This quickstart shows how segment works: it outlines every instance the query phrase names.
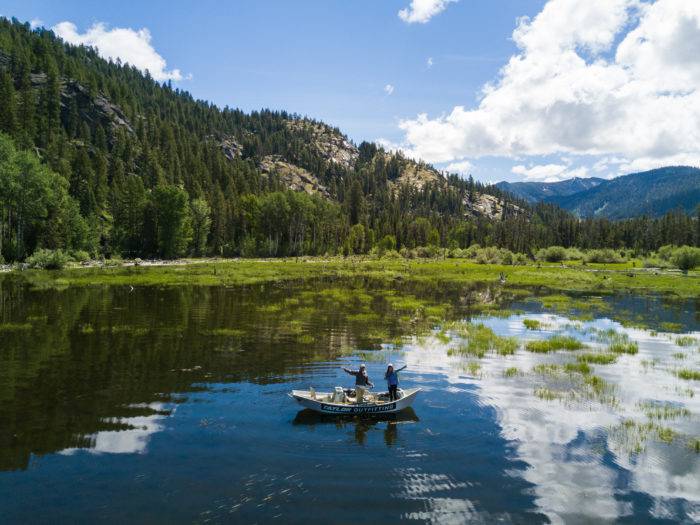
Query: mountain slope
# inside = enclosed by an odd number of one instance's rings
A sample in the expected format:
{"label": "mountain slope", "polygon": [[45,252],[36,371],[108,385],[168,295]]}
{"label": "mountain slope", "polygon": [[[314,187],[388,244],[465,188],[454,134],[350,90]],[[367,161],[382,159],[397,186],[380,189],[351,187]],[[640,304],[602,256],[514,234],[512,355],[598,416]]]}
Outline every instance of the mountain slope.
{"label": "mountain slope", "polygon": [[510,183],[505,181],[495,184],[498,188],[524,200],[531,203],[539,202],[553,197],[562,196],[566,196],[593,188],[604,182],[605,179],[597,178],[593,177],[589,178],[576,178],[570,179],[558,182],[546,183],[548,182],[520,182]]}
{"label": "mountain slope", "polygon": [[622,176],[602,183],[590,189],[569,195],[549,197],[545,201],[557,204],[580,217],[603,217],[611,219],[621,219],[645,215],[653,217],[659,217],[670,211],[680,208],[687,214],[694,214],[700,202],[700,169],[686,166],[673,166]]}

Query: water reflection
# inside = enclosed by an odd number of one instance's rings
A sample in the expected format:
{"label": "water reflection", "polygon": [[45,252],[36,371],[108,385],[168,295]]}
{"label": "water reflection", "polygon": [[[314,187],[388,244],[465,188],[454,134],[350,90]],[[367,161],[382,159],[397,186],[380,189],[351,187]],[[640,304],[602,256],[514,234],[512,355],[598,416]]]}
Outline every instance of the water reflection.
{"label": "water reflection", "polygon": [[[341,516],[374,522],[410,519],[425,522],[523,522],[669,519],[679,521],[700,521],[700,458],[679,439],[670,444],[649,438],[644,451],[632,453],[609,432],[625,417],[644,421],[644,402],[659,402],[687,408],[693,416],[663,422],[680,436],[699,436],[700,393],[696,383],[680,380],[674,373],[681,366],[699,368],[697,347],[680,348],[662,325],[689,332],[697,327],[697,307],[688,302],[665,304],[654,298],[612,297],[590,299],[601,311],[585,311],[594,321],[573,320],[503,288],[484,286],[467,289],[445,285],[362,282],[302,283],[234,288],[150,288],[106,287],[35,290],[7,279],[0,283],[0,505],[8,522],[132,521],[136,512],[147,521],[225,521],[266,522],[281,518],[320,524]],[[566,332],[598,346],[590,327],[623,331],[640,344],[638,356],[621,355],[614,365],[592,365],[597,376],[616,386],[614,405],[594,398],[541,399],[532,393],[537,386],[554,388],[571,380],[532,374],[535,366],[576,361],[570,354],[537,355],[520,350],[513,356],[486,355],[474,369],[448,351],[455,342],[444,342],[444,333],[422,338],[443,320],[473,317],[486,303],[491,309],[515,304],[546,325],[538,332],[525,330],[522,315],[480,318],[498,333],[526,340]],[[341,419],[298,410],[285,394],[292,389],[346,384],[347,379],[337,365],[367,361],[373,379],[381,377],[387,361],[408,363],[401,381],[424,389],[413,410],[373,419]],[[625,310],[625,319],[647,328],[624,328],[615,316]],[[41,496],[49,491],[54,498],[46,505]],[[510,367],[523,373],[503,376]]]}
{"label": "water reflection", "polygon": [[319,425],[333,425],[339,429],[353,428],[353,436],[356,443],[362,445],[366,444],[368,431],[382,430],[385,444],[389,447],[396,445],[399,435],[399,427],[403,424],[416,423],[420,421],[413,408],[409,407],[397,413],[377,415],[372,417],[342,416],[334,416],[321,414],[309,409],[300,410],[296,415],[293,421],[294,425],[314,426]]}

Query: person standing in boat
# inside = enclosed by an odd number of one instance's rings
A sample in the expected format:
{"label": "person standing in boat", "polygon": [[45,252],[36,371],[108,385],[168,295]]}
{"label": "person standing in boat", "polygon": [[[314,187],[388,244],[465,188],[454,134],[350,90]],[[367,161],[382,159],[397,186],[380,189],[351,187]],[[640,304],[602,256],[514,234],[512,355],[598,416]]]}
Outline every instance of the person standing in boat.
{"label": "person standing in boat", "polygon": [[370,380],[367,373],[365,364],[361,364],[357,371],[342,367],[345,372],[351,375],[355,376],[355,386],[365,389],[369,386],[370,387],[374,386]]}
{"label": "person standing in boat", "polygon": [[394,369],[393,364],[389,363],[384,377],[387,382],[388,386],[390,401],[394,401],[398,399],[397,392],[399,380],[398,377],[398,373],[406,368],[407,364],[398,369]]}

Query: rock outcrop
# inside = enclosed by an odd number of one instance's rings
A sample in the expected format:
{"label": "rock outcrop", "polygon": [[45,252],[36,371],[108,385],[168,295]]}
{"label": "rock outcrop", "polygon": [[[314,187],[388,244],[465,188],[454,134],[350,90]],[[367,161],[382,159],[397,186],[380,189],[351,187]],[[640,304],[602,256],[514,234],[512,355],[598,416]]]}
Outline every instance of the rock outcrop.
{"label": "rock outcrop", "polygon": [[277,176],[282,183],[289,189],[293,191],[304,192],[311,195],[320,195],[326,198],[330,198],[330,194],[325,186],[321,184],[316,176],[304,169],[288,162],[278,155],[268,155],[263,158],[260,163],[260,168],[263,173]]}
{"label": "rock outcrop", "polygon": [[326,125],[314,122],[305,119],[287,120],[287,125],[289,129],[297,132],[309,133],[311,139],[311,143],[322,157],[328,161],[338,164],[348,169],[353,168],[359,156],[359,151],[347,138],[338,131]]}

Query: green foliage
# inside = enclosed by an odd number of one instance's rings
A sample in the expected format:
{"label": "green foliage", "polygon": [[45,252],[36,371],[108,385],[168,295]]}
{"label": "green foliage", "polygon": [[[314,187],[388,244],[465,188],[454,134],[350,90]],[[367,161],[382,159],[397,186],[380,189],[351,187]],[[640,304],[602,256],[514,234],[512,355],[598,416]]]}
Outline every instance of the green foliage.
{"label": "green foliage", "polygon": [[541,261],[554,262],[561,262],[566,258],[567,252],[566,248],[559,246],[550,246],[550,247],[539,250],[536,255],[536,259]]}
{"label": "green foliage", "polygon": [[71,259],[69,255],[60,250],[55,250],[39,249],[32,254],[26,261],[30,268],[53,270],[59,270],[64,268],[65,266]]}
{"label": "green foliage", "polygon": [[154,222],[156,233],[158,255],[169,260],[184,255],[192,237],[191,218],[188,203],[188,196],[185,190],[179,187],[170,185],[171,186],[160,186],[154,189],[151,196],[151,205],[154,211]]}
{"label": "green foliage", "polygon": [[196,256],[203,256],[206,252],[207,242],[211,224],[211,208],[205,199],[196,199],[191,203],[192,233],[192,240],[193,254]]}
{"label": "green foliage", "polygon": [[676,249],[671,256],[671,260],[674,265],[682,271],[686,272],[700,266],[700,248],[687,246],[683,246]]}
{"label": "green foliage", "polygon": [[595,249],[587,252],[585,256],[586,262],[593,263],[618,263],[623,260],[619,253],[611,249]]}

